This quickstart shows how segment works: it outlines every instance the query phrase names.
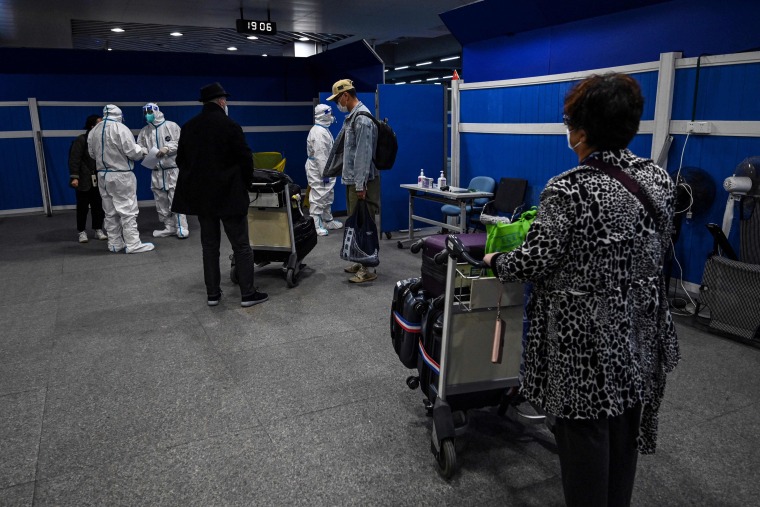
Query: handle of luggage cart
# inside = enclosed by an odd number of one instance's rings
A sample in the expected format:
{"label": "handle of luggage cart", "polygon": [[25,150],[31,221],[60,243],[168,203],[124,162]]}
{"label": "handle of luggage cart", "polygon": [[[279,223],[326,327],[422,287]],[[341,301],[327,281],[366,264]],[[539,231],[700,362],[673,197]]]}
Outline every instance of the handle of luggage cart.
{"label": "handle of luggage cart", "polygon": [[455,261],[463,261],[477,268],[485,269],[489,267],[485,262],[474,259],[469,253],[468,248],[464,246],[460,239],[455,234],[449,234],[446,239],[446,248],[438,253],[434,257],[434,262],[437,264],[443,264],[447,261],[447,257],[451,256]]}

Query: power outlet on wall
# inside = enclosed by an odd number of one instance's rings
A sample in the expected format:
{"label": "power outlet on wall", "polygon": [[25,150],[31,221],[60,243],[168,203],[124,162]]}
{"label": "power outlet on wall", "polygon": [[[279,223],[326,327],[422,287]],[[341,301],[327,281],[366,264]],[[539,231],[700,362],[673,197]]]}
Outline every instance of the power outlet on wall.
{"label": "power outlet on wall", "polygon": [[712,130],[711,122],[707,121],[691,121],[687,123],[686,129],[687,133],[696,134],[710,134]]}

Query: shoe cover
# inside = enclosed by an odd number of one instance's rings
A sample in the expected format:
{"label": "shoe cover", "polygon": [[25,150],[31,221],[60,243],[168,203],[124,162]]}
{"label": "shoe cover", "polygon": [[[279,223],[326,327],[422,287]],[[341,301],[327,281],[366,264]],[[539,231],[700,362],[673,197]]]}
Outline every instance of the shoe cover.
{"label": "shoe cover", "polygon": [[327,236],[329,233],[327,229],[322,227],[318,227],[316,230],[317,234],[320,236]]}
{"label": "shoe cover", "polygon": [[335,230],[344,228],[343,227],[343,223],[337,220],[332,220],[330,221],[325,223],[326,228],[330,230]]}
{"label": "shoe cover", "polygon": [[178,238],[183,239],[189,237],[189,231],[188,231],[185,229],[181,230],[178,230],[176,234]]}
{"label": "shoe cover", "polygon": [[123,243],[119,248],[118,244],[117,246],[109,247],[109,251],[113,253],[121,253],[125,251],[125,246]]}
{"label": "shoe cover", "polygon": [[168,229],[158,230],[154,230],[153,233],[153,237],[167,237],[172,236],[177,234],[177,230],[175,229],[170,229],[166,228]]}
{"label": "shoe cover", "polygon": [[127,249],[127,253],[130,254],[141,253],[150,251],[154,250],[155,247],[153,243],[141,243],[139,246],[133,249]]}

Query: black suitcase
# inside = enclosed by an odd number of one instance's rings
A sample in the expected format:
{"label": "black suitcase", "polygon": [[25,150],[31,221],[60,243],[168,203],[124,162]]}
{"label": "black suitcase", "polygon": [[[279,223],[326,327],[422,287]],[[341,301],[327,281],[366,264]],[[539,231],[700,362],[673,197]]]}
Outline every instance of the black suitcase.
{"label": "black suitcase", "polygon": [[418,371],[420,388],[429,401],[433,404],[437,396],[437,388],[440,369],[440,358],[444,308],[444,296],[442,295],[427,301],[421,327],[421,336],[418,345],[417,367]]}
{"label": "black suitcase", "polygon": [[403,365],[410,369],[417,367],[417,351],[420,338],[422,316],[428,307],[426,291],[422,290],[419,278],[410,278],[396,282],[391,309],[390,326],[393,347]]}
{"label": "black suitcase", "polygon": [[[445,263],[440,265],[436,264],[433,259],[435,255],[445,249],[445,241],[448,235],[446,234],[439,234],[426,237],[421,240],[422,244],[418,246],[413,250],[422,249],[422,260],[421,273],[423,286],[432,298],[442,294],[445,289],[447,267]],[[478,260],[482,259],[484,255],[486,240],[486,233],[474,233],[470,234],[458,234],[457,236],[468,249],[471,256]]]}

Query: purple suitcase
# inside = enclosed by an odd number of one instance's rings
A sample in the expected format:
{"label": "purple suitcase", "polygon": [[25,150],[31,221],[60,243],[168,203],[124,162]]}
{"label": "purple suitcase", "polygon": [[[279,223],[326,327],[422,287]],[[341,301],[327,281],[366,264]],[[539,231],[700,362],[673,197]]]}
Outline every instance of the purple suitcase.
{"label": "purple suitcase", "polygon": [[[428,291],[430,297],[432,298],[444,293],[446,280],[446,264],[438,265],[434,262],[433,258],[436,254],[445,249],[445,241],[448,235],[446,234],[439,234],[430,236],[423,238],[421,275],[423,288]],[[481,233],[461,234],[457,234],[464,246],[468,248],[470,253],[477,260],[483,259],[486,241],[486,232]]]}

